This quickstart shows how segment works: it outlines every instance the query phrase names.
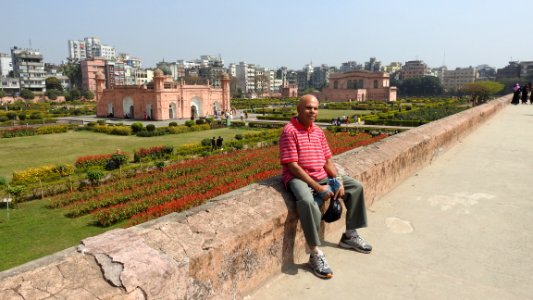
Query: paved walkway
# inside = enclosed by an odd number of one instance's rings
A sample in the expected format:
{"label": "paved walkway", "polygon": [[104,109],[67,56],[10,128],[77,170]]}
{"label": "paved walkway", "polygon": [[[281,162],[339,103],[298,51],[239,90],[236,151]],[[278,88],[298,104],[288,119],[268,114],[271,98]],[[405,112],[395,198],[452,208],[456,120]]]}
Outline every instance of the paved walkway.
{"label": "paved walkway", "polygon": [[338,238],[327,239],[322,247],[334,272],[334,279],[322,281],[309,272],[305,263],[301,262],[260,289],[249,298],[254,299],[480,299],[533,299],[533,105],[509,105],[454,147],[443,154],[430,165],[408,179],[369,208],[369,227],[359,231],[374,247],[373,254],[367,255],[337,248]]}

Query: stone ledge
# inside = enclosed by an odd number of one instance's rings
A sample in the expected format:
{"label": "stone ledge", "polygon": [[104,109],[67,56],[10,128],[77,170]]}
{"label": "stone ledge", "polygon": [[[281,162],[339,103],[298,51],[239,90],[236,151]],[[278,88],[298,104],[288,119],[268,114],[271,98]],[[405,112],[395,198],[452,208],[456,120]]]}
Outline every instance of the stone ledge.
{"label": "stone ledge", "polygon": [[[279,176],[258,184],[254,184],[214,199],[207,204],[186,212],[173,214],[127,229],[117,229],[83,240],[78,248],[71,248],[51,256],[0,273],[0,299],[35,299],[54,298],[77,299],[224,299],[243,298],[265,281],[280,272],[289,272],[291,264],[306,262],[305,244],[297,216],[293,209],[292,199],[280,182]],[[506,106],[511,97],[506,96],[486,104],[388,138],[370,146],[353,150],[335,157],[335,161],[341,172],[356,178],[363,183],[368,206],[392,189],[403,180],[431,162],[438,155],[451,147],[488,118]],[[345,222],[337,222],[324,226],[324,236],[341,230]]]}

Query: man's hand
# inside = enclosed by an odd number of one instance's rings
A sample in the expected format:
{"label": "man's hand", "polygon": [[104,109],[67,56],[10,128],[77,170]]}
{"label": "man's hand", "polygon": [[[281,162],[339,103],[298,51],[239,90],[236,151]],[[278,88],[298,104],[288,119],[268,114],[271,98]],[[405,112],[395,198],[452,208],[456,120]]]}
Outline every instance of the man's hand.
{"label": "man's hand", "polygon": [[340,187],[335,194],[334,197],[336,199],[340,197],[344,197],[345,193],[344,187],[341,182],[341,186]]}
{"label": "man's hand", "polygon": [[334,196],[334,194],[329,187],[329,185],[319,185],[319,187],[314,191],[320,195],[322,195],[323,200],[326,200],[333,196]]}

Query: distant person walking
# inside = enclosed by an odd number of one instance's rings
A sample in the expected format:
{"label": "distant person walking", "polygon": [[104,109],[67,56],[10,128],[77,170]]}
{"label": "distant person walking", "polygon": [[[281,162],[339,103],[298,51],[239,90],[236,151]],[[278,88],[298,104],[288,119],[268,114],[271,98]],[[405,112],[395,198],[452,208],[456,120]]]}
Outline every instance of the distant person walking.
{"label": "distant person walking", "polygon": [[515,83],[515,85],[513,87],[513,96],[511,104],[512,104],[516,105],[520,103],[520,97],[521,89],[519,83]]}
{"label": "distant person walking", "polygon": [[213,150],[217,149],[216,148],[216,139],[214,136],[211,140],[212,151]]}
{"label": "distant person walking", "polygon": [[216,145],[218,149],[222,149],[223,139],[220,135],[216,141]]}
{"label": "distant person walking", "polygon": [[524,85],[521,89],[521,98],[522,104],[527,104],[528,98],[528,91],[529,93],[528,85]]}

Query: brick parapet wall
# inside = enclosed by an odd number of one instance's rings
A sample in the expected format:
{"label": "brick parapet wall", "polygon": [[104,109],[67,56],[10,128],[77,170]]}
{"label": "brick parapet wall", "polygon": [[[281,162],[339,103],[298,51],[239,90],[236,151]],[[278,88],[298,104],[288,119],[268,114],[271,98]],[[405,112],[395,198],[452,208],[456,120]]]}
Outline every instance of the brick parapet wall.
{"label": "brick parapet wall", "polygon": [[[254,184],[214,199],[207,204],[183,213],[176,213],[127,229],[117,229],[83,240],[78,247],[70,248],[58,253],[0,273],[0,299],[189,299],[226,299],[243,298],[269,278],[283,271],[294,263],[303,263],[307,259],[304,240],[291,197],[280,183],[280,178],[276,177],[259,184]],[[342,173],[350,175],[363,183],[368,206],[420,169],[429,164],[437,156],[457,143],[466,135],[509,103],[510,95],[491,102],[388,138],[366,147],[353,150],[335,157],[334,161]],[[337,222],[324,226],[324,235],[342,230],[344,222]]]}

